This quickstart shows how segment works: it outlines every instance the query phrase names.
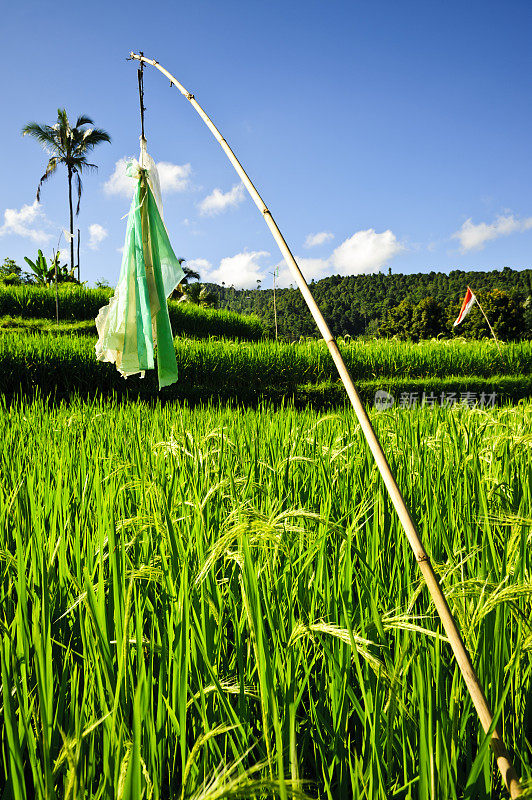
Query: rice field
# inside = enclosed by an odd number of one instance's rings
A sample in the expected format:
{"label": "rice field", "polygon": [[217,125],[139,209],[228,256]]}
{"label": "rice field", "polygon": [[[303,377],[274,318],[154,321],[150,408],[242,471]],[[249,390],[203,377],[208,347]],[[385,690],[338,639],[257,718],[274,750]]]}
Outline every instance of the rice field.
{"label": "rice field", "polygon": [[[416,378],[429,376],[438,378],[453,375],[489,377],[495,374],[528,375],[532,374],[532,341],[501,343],[502,359],[494,341],[440,340],[427,340],[417,343],[383,339],[363,340],[341,339],[337,340],[347,365],[355,379],[366,380],[372,378],[402,376]],[[177,335],[174,340],[178,362],[182,369],[190,370],[195,366],[199,373],[211,371],[216,367],[224,374],[238,372],[243,382],[263,377],[264,381],[281,379],[291,382],[322,381],[337,377],[333,363],[324,340],[311,339],[291,344],[269,340],[255,342],[225,337],[205,340]],[[70,353],[79,359],[94,360],[95,328],[93,338],[69,335],[70,330],[54,333],[46,331],[27,331],[4,329],[0,326],[0,359],[11,354],[20,355],[27,353],[36,358],[42,353],[60,363],[65,361]],[[196,374],[190,372],[190,378],[196,378]]]}
{"label": "rice field", "polygon": [[[516,399],[532,395],[532,342],[509,343],[502,346],[502,360],[494,342],[428,341],[417,344],[385,340],[368,341],[340,341],[340,347],[354,380],[361,388],[366,399],[372,401],[376,388],[386,388],[398,392],[412,388],[431,390],[438,394],[444,389],[486,391],[496,390],[500,396]],[[291,345],[273,341],[246,342],[228,339],[199,340],[176,336],[175,345],[179,376],[178,384],[163,393],[163,397],[208,397],[211,393],[243,400],[264,397],[278,398],[298,391],[305,402],[319,398],[320,392],[335,403],[344,401],[342,386],[336,386],[338,375],[324,342],[312,340]],[[134,378],[124,381],[112,365],[96,362],[93,338],[74,334],[42,332],[26,333],[9,331],[2,333],[0,328],[0,393],[9,394],[42,392],[63,397],[75,392],[140,393],[158,395],[155,377],[149,373],[144,380]]]}
{"label": "rice field", "polygon": [[[122,404],[100,398],[48,407],[40,400],[0,405],[0,597],[1,734],[0,785],[2,798],[181,799],[296,797],[434,800],[499,798],[505,796],[458,669],[353,414],[347,409],[329,415],[267,405],[245,410],[220,406]],[[520,776],[532,778],[532,433],[532,403],[496,409],[422,409],[373,413],[373,420],[442,583]]]}
{"label": "rice field", "polygon": [[[212,336],[226,336],[257,341],[267,334],[263,323],[255,314],[243,315],[224,309],[211,309],[170,300],[168,304],[173,333],[201,338]],[[34,285],[6,286],[0,282],[0,327],[20,328],[29,327],[38,320],[41,324],[45,321],[56,323],[56,307],[55,292],[52,288]],[[87,321],[96,333],[93,324],[100,308],[108,303],[112,290],[106,288],[92,289],[80,285],[64,284],[59,286],[58,294],[59,326]]]}

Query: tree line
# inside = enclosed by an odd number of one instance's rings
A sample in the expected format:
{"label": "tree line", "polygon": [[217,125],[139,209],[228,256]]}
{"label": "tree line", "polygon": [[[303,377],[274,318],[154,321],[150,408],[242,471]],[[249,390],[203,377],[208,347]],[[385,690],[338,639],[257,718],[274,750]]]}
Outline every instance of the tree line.
{"label": "tree line", "polygon": [[[383,336],[417,340],[439,336],[461,335],[474,338],[489,336],[489,330],[476,305],[461,326],[453,329],[453,323],[457,316],[468,285],[479,299],[497,335],[506,340],[532,338],[532,269],[517,270],[506,267],[501,270],[477,271],[452,270],[448,273],[384,274],[333,276],[311,283],[311,290],[334,335],[339,336]],[[288,340],[317,335],[317,329],[300,291],[294,288],[276,289],[277,324],[280,337]],[[218,296],[218,306],[240,313],[255,313],[265,322],[270,335],[275,331],[273,289],[238,290],[234,288],[207,284]]]}

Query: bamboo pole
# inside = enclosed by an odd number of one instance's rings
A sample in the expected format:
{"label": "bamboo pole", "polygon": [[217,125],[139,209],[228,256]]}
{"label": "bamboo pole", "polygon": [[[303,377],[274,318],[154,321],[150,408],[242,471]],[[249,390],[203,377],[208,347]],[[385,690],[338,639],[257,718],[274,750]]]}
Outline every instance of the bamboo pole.
{"label": "bamboo pole", "polygon": [[[277,225],[258,192],[228,144],[206,113],[191,94],[163,67],[156,61],[131,52],[130,58],[150,64],[160,71],[190,102],[220,144],[264,218],[303,295],[320,332],[326,342],[362,429],[400,520],[433,600],[485,733],[490,729],[493,719],[488,703],[473,666],[430,561],[421,541],[414,522],[406,505],[384,453],[330,330],[313,297],[302,273]],[[497,726],[495,726],[490,741],[502,778],[512,798],[521,797],[522,791],[519,780],[510,759]]]}

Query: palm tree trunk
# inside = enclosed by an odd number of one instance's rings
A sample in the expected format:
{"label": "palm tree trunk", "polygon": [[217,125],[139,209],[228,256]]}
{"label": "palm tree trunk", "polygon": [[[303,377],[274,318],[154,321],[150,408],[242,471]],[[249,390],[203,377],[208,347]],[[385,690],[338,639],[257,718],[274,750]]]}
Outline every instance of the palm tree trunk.
{"label": "palm tree trunk", "polygon": [[70,224],[70,238],[71,260],[71,274],[73,274],[74,266],[74,239],[73,216],[72,193],[72,172],[69,166],[68,171],[69,197]]}

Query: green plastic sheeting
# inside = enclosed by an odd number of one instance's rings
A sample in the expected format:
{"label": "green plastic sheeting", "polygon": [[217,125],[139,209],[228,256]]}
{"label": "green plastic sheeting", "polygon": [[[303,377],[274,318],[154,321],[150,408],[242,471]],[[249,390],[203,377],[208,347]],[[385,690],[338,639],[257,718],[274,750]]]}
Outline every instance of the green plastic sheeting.
{"label": "green plastic sheeting", "polygon": [[172,249],[162,217],[158,181],[155,164],[145,151],[141,153],[141,164],[149,164],[145,169],[137,165],[128,165],[128,174],[137,176],[137,186],[129,213],[119,281],[109,304],[101,309],[96,320],[99,338],[95,348],[98,360],[113,362],[124,378],[154,368],[156,348],[159,389],[177,381],[177,366],[166,299],[185,275]]}

